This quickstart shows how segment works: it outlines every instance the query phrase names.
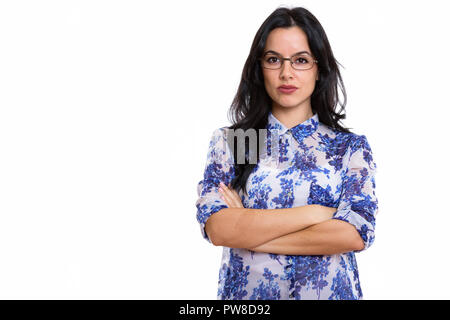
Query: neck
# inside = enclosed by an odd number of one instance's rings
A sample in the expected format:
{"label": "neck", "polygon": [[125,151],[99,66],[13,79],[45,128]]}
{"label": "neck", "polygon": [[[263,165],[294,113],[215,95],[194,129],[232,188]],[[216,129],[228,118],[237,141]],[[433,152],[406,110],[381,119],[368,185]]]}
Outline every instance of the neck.
{"label": "neck", "polygon": [[298,107],[294,108],[278,107],[272,106],[272,114],[284,125],[288,128],[291,128],[305,121],[310,118],[314,115],[310,106],[306,107]]}

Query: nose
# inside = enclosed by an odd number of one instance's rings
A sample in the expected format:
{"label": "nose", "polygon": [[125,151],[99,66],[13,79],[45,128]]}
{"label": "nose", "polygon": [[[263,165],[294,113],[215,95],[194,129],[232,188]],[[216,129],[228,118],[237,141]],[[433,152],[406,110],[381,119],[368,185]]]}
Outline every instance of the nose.
{"label": "nose", "polygon": [[292,78],[293,76],[294,70],[290,62],[290,61],[285,60],[280,69],[280,78],[283,79],[287,78],[288,77]]}

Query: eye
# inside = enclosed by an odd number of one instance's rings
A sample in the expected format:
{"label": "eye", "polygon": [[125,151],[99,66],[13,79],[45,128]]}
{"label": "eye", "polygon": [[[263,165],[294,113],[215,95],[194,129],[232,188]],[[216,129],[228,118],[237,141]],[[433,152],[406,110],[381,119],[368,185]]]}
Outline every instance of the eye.
{"label": "eye", "polygon": [[266,58],[266,62],[271,63],[275,63],[278,61],[275,61],[279,58],[275,56],[271,56],[271,57]]}
{"label": "eye", "polygon": [[297,64],[299,60],[300,62],[300,64],[306,64],[308,63],[308,59],[300,57],[295,60],[295,61]]}

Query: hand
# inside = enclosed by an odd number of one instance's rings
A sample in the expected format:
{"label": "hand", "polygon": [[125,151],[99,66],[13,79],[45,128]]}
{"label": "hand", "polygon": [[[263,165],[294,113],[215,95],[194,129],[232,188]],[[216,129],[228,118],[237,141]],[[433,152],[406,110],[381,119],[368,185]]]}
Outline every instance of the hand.
{"label": "hand", "polygon": [[231,188],[230,184],[227,186],[221,182],[220,183],[219,192],[221,192],[221,199],[225,201],[229,208],[245,208],[243,207],[241,199],[239,195],[235,190]]}

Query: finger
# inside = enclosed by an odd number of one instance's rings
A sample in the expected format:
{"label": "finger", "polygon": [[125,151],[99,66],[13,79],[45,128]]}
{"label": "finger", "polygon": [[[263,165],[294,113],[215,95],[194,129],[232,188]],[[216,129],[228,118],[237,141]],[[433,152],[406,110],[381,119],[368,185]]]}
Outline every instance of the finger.
{"label": "finger", "polygon": [[233,205],[236,205],[236,197],[234,193],[233,194],[233,189],[231,189],[222,183],[221,182],[221,187],[219,189],[222,193],[223,195],[227,197],[232,201]]}
{"label": "finger", "polygon": [[227,201],[228,206],[235,208],[239,208],[242,207],[241,203],[239,198],[236,198],[235,194],[233,191],[233,189],[229,189],[225,186],[221,187],[219,187],[219,190],[222,195]]}
{"label": "finger", "polygon": [[229,208],[233,206],[233,201],[229,194],[222,188],[220,186],[219,189],[218,188],[222,200],[225,201]]}
{"label": "finger", "polygon": [[220,197],[226,204],[228,207],[231,207],[231,203],[229,202],[228,198],[227,198],[221,194]]}
{"label": "finger", "polygon": [[233,199],[235,203],[238,207],[243,207],[242,202],[242,200],[237,191],[233,189],[230,190],[230,191]]}
{"label": "finger", "polygon": [[231,194],[233,199],[238,203],[241,204],[242,200],[238,192],[229,185],[228,188]]}
{"label": "finger", "polygon": [[243,207],[241,198],[240,197],[236,190],[230,188],[224,187],[220,189],[222,189],[223,194],[228,195],[226,196],[230,199],[232,207],[238,207],[242,208]]}
{"label": "finger", "polygon": [[229,208],[233,206],[232,205],[227,198],[226,198],[222,195],[220,196],[221,198],[226,204]]}

